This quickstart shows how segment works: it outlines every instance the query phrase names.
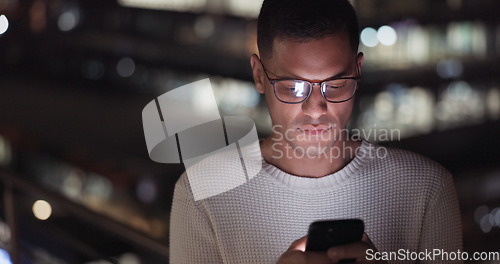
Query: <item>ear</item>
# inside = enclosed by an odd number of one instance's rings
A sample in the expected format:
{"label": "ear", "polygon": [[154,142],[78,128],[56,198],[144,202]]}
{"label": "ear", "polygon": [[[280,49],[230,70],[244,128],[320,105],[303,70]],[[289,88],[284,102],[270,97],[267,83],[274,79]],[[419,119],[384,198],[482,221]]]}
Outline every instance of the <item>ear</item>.
{"label": "ear", "polygon": [[364,62],[364,54],[361,52],[359,52],[357,56],[357,61],[358,73],[361,77],[361,72],[362,66]]}
{"label": "ear", "polygon": [[265,82],[266,76],[265,78],[264,74],[260,60],[256,54],[252,54],[250,58],[250,62],[252,70],[252,73],[256,88],[258,92],[262,94],[264,93]]}

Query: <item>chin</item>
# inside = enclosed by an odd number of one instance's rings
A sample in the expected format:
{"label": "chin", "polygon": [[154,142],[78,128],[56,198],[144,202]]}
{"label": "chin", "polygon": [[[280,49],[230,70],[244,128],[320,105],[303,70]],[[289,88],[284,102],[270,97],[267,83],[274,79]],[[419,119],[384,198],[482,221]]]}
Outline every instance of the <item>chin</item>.
{"label": "chin", "polygon": [[289,143],[293,149],[293,151],[299,154],[304,155],[310,158],[314,158],[318,156],[323,156],[325,152],[327,152],[335,145],[335,140],[308,139],[310,140],[298,140],[290,142]]}

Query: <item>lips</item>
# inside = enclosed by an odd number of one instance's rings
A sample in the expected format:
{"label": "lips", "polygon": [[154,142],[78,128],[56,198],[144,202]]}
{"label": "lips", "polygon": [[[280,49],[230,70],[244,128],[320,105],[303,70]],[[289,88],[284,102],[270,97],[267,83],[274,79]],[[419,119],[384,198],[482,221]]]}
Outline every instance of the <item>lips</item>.
{"label": "lips", "polygon": [[298,128],[298,132],[299,131],[305,135],[310,139],[320,137],[325,137],[325,135],[329,135],[332,127],[328,125],[324,124],[315,125],[309,124],[305,124],[307,125],[302,125]]}
{"label": "lips", "polygon": [[324,124],[312,125],[314,124],[307,124],[303,125],[298,128],[299,130],[308,131],[315,131],[320,132],[328,130],[332,129],[331,128],[331,126]]}

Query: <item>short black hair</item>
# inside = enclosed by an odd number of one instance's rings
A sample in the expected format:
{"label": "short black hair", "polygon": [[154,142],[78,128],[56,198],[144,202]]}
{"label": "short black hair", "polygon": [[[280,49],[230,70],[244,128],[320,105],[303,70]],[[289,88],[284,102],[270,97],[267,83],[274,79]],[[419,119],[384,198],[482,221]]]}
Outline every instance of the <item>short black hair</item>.
{"label": "short black hair", "polygon": [[257,41],[259,52],[261,57],[271,57],[272,53],[273,41],[278,38],[286,40],[306,41],[313,39],[320,39],[332,35],[346,32],[349,37],[352,50],[357,52],[359,44],[359,27],[356,13],[352,5],[346,0],[264,0],[260,12],[258,19],[257,34]]}

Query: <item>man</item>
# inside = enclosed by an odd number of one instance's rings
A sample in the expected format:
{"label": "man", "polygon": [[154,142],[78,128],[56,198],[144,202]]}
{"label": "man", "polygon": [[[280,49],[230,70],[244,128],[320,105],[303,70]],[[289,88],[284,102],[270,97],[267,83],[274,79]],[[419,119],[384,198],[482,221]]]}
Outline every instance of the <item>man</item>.
{"label": "man", "polygon": [[[312,1],[294,0],[264,0],[258,20],[258,44],[260,56],[251,55],[251,65],[256,89],[265,96],[273,124],[273,134],[260,143],[264,166],[259,174],[245,184],[222,194],[199,201],[194,200],[185,173],[176,185],[171,218],[171,263],[336,263],[342,259],[354,259],[358,262],[370,260],[375,252],[397,252],[401,249],[411,252],[439,249],[450,253],[461,249],[461,230],[459,210],[451,175],[438,164],[416,154],[399,150],[386,149],[368,142],[351,140],[344,131],[351,114],[363,62],[363,53],[358,53],[359,29],[355,12],[347,0],[316,0]],[[360,218],[365,222],[365,232],[362,241],[332,248],[322,253],[304,252],[307,228],[314,220]],[[231,173],[231,164],[225,164],[220,173]],[[425,262],[431,259],[421,259],[404,263]]]}

